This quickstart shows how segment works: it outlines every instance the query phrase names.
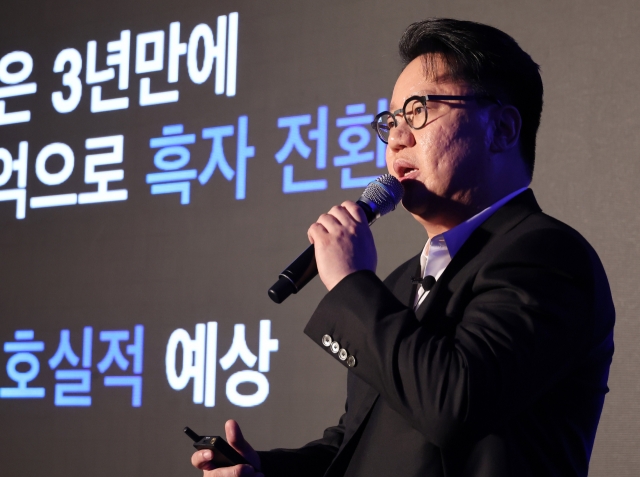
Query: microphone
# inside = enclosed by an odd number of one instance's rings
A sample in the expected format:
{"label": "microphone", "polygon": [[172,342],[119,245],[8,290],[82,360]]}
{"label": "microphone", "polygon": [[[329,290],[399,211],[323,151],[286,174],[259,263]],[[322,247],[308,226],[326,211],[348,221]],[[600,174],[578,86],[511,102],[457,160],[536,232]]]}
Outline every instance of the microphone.
{"label": "microphone", "polygon": [[[400,182],[390,174],[384,174],[368,185],[356,203],[362,208],[366,215],[369,225],[373,224],[378,218],[394,210],[402,198],[404,191]],[[317,275],[318,271],[316,262],[314,245],[312,244],[281,273],[278,280],[268,291],[269,297],[276,303],[280,304],[289,296],[298,292]]]}
{"label": "microphone", "polygon": [[430,290],[436,282],[436,278],[430,275],[428,275],[424,277],[413,277],[411,278],[412,284],[417,285],[421,285],[421,286],[425,292]]}

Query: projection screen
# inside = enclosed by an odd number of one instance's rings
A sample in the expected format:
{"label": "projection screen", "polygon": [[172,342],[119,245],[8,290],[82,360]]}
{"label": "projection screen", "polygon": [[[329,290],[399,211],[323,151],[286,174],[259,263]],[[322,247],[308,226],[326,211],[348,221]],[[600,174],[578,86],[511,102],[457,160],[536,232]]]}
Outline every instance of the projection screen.
{"label": "projection screen", "polygon": [[[369,127],[375,113],[385,109],[401,65],[396,43],[407,24],[434,15],[481,21],[507,31],[541,66],[546,93],[533,187],[544,211],[574,226],[595,246],[607,270],[617,310],[616,348],[606,403],[591,463],[591,475],[637,476],[639,340],[637,277],[638,246],[638,138],[640,102],[635,93],[639,71],[639,6],[633,1],[602,2],[398,1],[259,2],[190,0],[180,3],[165,0],[24,2],[4,0],[0,22],[0,340],[1,474],[9,476],[199,475],[190,465],[191,442],[181,431],[187,425],[200,433],[223,434],[224,421],[234,417],[256,449],[300,446],[320,436],[324,428],[335,424],[344,408],[346,372],[301,332],[325,290],[318,279],[278,306],[266,294],[281,270],[307,246],[306,229],[319,215],[344,199],[356,200],[368,182],[385,171],[385,149]],[[378,274],[381,278],[422,248],[427,236],[406,211],[398,210],[373,225],[379,259]]]}

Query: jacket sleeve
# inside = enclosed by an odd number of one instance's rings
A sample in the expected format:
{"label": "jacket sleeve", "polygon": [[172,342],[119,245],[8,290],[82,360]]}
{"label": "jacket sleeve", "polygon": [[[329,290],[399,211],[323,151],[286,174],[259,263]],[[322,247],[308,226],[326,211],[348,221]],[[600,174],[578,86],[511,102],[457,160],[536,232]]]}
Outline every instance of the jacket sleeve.
{"label": "jacket sleeve", "polygon": [[322,438],[311,442],[299,449],[274,449],[270,451],[258,451],[261,462],[261,470],[266,477],[322,477],[336,455],[344,437],[344,416],[343,414],[337,426],[330,427],[325,430]]}
{"label": "jacket sleeve", "polygon": [[566,375],[578,359],[587,355],[588,348],[597,346],[593,339],[596,302],[594,295],[608,295],[603,301],[613,313],[607,282],[598,260],[588,245],[565,231],[541,230],[527,233],[508,243],[466,280],[462,290],[447,290],[451,295],[450,303],[465,303],[457,307],[442,307],[446,316],[425,316],[424,320],[438,319],[446,324],[447,332],[421,325],[412,309],[400,302],[373,272],[361,271],[349,275],[324,297],[304,332],[320,345],[325,334],[331,336],[357,360],[350,370],[380,393],[387,403],[436,445],[443,448],[467,438],[472,439],[487,432],[489,428],[519,413]]}

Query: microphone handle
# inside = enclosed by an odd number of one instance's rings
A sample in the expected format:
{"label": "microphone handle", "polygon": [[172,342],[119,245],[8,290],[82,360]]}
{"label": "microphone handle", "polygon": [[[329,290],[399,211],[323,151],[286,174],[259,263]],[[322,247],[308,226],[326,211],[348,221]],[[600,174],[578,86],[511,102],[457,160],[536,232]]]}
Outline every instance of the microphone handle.
{"label": "microphone handle", "polygon": [[[312,244],[288,266],[282,271],[277,282],[268,290],[268,295],[275,303],[280,304],[292,294],[296,294],[300,290],[315,277],[318,273],[317,265],[315,257],[315,249],[313,244]],[[359,200],[356,202],[363,210],[370,226],[380,216],[365,202]]]}

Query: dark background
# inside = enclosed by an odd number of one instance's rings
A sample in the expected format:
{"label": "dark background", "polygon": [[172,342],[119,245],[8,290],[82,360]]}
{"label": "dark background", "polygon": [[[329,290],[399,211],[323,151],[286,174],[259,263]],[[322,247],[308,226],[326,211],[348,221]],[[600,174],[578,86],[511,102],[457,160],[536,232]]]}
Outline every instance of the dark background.
{"label": "dark background", "polygon": [[[0,340],[12,341],[16,329],[33,329],[48,346],[40,355],[41,372],[32,385],[46,387],[45,399],[1,400],[0,472],[12,476],[198,475],[189,465],[191,446],[180,430],[188,424],[197,432],[222,433],[227,418],[238,419],[249,441],[258,449],[303,445],[338,420],[345,399],[345,372],[301,332],[324,291],[319,280],[278,307],[265,294],[282,268],[305,246],[307,225],[334,203],[357,197],[361,190],[340,190],[338,168],[327,166],[327,191],[283,195],[281,166],[274,159],[287,134],[276,126],[278,117],[312,113],[321,105],[329,106],[329,160],[340,152],[335,121],[349,104],[365,102],[371,114],[378,98],[389,97],[400,68],[396,43],[407,24],[434,15],[481,21],[507,31],[541,65],[545,99],[533,188],[543,210],[578,229],[596,248],[607,270],[617,311],[616,348],[607,398],[591,463],[591,475],[637,476],[640,373],[637,276],[639,250],[637,193],[640,105],[637,89],[640,66],[640,4],[633,1],[394,1],[259,2],[243,1],[80,1],[34,2],[4,1],[0,9],[0,57],[17,49],[31,53],[35,66],[30,80],[38,82],[38,94],[7,100],[8,110],[31,109],[31,122],[0,127],[0,146],[17,153],[17,142],[29,141],[28,197],[48,193],[33,172],[36,153],[47,144],[60,141],[72,147],[77,160],[72,177],[54,193],[92,191],[83,181],[84,139],[124,133],[124,180],[120,184],[130,192],[126,202],[27,210],[27,218],[16,221],[14,203],[0,202]],[[272,337],[279,339],[280,351],[271,354],[270,393],[265,403],[255,408],[236,408],[224,396],[224,379],[243,366],[237,363],[226,373],[219,368],[215,408],[192,403],[190,385],[180,393],[169,388],[164,371],[165,346],[173,329],[184,328],[192,334],[196,323],[219,322],[218,359],[229,347],[235,323],[246,323],[248,347],[257,355],[258,325],[260,319],[272,319]],[[182,56],[179,83],[167,85],[165,71],[148,74],[159,89],[180,89],[180,102],[148,107],[137,106],[138,78],[134,71],[135,34],[167,28],[172,21],[181,21],[183,43],[195,25],[204,21],[215,31],[217,15],[240,12],[237,96],[215,96],[211,77],[203,86],[190,82]],[[149,139],[160,135],[162,125],[184,123],[186,132],[200,133],[202,127],[236,123],[243,113],[249,116],[249,144],[256,146],[256,156],[248,161],[247,199],[234,200],[234,185],[216,172],[206,186],[192,185],[191,205],[181,206],[176,194],[151,196],[144,175],[154,171]],[[145,324],[144,385],[142,408],[131,408],[129,389],[101,387],[101,374],[94,381],[91,408],[63,408],[53,406],[53,373],[45,362],[55,351],[61,329],[70,329],[74,341],[86,326],[94,326],[94,364],[105,353],[95,334],[104,329],[132,329],[135,324]],[[89,114],[90,86],[84,85],[82,101],[74,112],[62,116],[51,107],[50,92],[60,89],[60,75],[51,73],[55,57],[63,48],[74,47],[85,57],[87,41],[96,40],[104,62],[107,42],[117,39],[124,28],[133,31],[128,110]],[[403,209],[374,225],[381,277],[419,251],[427,237]],[[293,157],[288,160],[304,178],[321,178],[312,166],[314,152],[308,161]],[[202,170],[212,142],[199,140],[192,150],[192,162]],[[0,354],[0,386],[12,386],[5,372],[8,353]],[[362,176],[383,173],[372,164],[359,167]],[[234,138],[225,153],[234,166]]]}

